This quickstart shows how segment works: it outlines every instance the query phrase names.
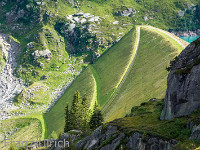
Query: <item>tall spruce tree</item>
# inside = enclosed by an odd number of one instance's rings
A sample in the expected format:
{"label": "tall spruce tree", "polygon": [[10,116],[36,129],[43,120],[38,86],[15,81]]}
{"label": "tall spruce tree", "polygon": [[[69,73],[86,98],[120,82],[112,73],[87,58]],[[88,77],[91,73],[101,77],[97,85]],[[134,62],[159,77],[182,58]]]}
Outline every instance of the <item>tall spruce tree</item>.
{"label": "tall spruce tree", "polygon": [[80,108],[81,104],[81,100],[79,91],[76,91],[74,95],[74,96],[71,109],[70,113],[71,115],[71,125],[72,125],[74,129],[80,129],[81,119],[81,110]]}
{"label": "tall spruce tree", "polygon": [[95,101],[95,104],[92,116],[89,123],[91,129],[94,129],[102,125],[103,123],[103,116],[101,112],[101,109],[99,108],[97,103]]}
{"label": "tall spruce tree", "polygon": [[65,108],[65,125],[64,132],[67,132],[71,130],[72,129],[71,120],[70,114],[69,105],[67,104]]}
{"label": "tall spruce tree", "polygon": [[[90,105],[86,94],[85,93],[81,101],[81,97],[80,94],[77,90],[74,95],[72,104],[71,109],[72,110],[69,110],[69,106],[67,103],[65,110],[65,126],[64,131],[67,132],[73,129],[79,129],[83,131],[83,132],[88,130],[90,127],[89,125],[91,113],[89,112],[91,112],[89,107]],[[96,110],[98,106],[95,103],[95,110]],[[98,114],[98,112],[94,114]]]}
{"label": "tall spruce tree", "polygon": [[89,105],[90,105],[86,94],[84,94],[82,101],[82,114],[81,119],[82,117],[82,129],[85,130],[88,128],[89,116]]}

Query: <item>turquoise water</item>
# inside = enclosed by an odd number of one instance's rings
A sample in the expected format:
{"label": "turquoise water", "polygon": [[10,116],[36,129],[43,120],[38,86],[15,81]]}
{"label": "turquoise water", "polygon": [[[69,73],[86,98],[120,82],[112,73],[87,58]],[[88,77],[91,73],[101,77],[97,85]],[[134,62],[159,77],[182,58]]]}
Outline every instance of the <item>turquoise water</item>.
{"label": "turquoise water", "polygon": [[182,39],[190,43],[194,41],[198,38],[200,37],[198,36],[190,36],[186,37],[179,37]]}

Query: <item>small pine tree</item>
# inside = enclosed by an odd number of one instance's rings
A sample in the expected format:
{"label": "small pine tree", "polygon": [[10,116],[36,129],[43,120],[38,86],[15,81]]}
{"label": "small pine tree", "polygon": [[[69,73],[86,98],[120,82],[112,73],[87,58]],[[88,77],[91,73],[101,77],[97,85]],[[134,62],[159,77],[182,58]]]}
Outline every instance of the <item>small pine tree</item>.
{"label": "small pine tree", "polygon": [[102,125],[103,123],[103,116],[101,112],[101,110],[98,106],[96,102],[95,103],[95,104],[92,116],[89,123],[91,129],[94,129]]}
{"label": "small pine tree", "polygon": [[72,128],[71,123],[71,119],[70,114],[69,105],[67,104],[65,108],[65,125],[64,132],[67,132],[71,130],[72,129],[71,126]]}

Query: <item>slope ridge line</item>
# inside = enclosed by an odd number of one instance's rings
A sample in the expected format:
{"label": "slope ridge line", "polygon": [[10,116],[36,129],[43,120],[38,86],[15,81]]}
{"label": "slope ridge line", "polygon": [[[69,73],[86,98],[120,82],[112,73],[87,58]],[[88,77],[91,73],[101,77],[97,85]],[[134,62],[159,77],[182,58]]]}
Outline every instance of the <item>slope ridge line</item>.
{"label": "slope ridge line", "polygon": [[100,85],[98,73],[97,73],[95,68],[91,65],[87,66],[89,67],[91,71],[95,82],[95,86],[94,95],[92,100],[90,104],[90,109],[92,109],[95,103],[96,102],[97,102],[99,96],[99,92],[101,85]]}
{"label": "slope ridge line", "polygon": [[185,48],[187,46],[185,45],[181,42],[181,41],[174,37],[169,33],[165,31],[155,27],[149,26],[138,26],[136,29],[137,41],[134,48],[135,48],[135,53],[133,58],[127,70],[126,72],[125,70],[125,74],[122,79],[120,83],[117,87],[115,91],[113,93],[108,101],[102,109],[102,112],[105,113],[105,112],[109,107],[114,100],[115,96],[116,96],[118,91],[119,91],[126,79],[134,63],[137,53],[137,51],[139,46],[140,40],[140,29],[141,27],[145,27],[153,29],[163,33],[164,34],[176,41],[181,47]]}
{"label": "slope ridge line", "polygon": [[149,26],[143,26],[149,28],[154,29],[163,33],[170,37],[174,40],[180,45],[184,48],[186,48],[186,46],[179,40],[166,31],[163,30],[155,27]]}
{"label": "slope ridge line", "polygon": [[141,26],[137,26],[139,27],[136,27],[136,42],[134,46],[134,53],[130,62],[123,76],[121,81],[118,85],[116,89],[111,96],[108,101],[102,109],[103,114],[105,111],[106,111],[113,101],[118,91],[122,86],[126,79],[134,63],[137,53],[138,47],[139,47],[140,37],[140,30]]}

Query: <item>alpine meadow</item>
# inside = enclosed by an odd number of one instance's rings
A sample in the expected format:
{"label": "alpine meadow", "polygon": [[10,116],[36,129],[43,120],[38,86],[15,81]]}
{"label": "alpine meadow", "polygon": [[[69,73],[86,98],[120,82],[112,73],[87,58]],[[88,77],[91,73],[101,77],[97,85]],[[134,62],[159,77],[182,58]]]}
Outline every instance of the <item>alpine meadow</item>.
{"label": "alpine meadow", "polygon": [[0,0],[0,150],[7,150],[115,150],[200,150],[200,93],[200,0],[194,0],[75,0]]}

